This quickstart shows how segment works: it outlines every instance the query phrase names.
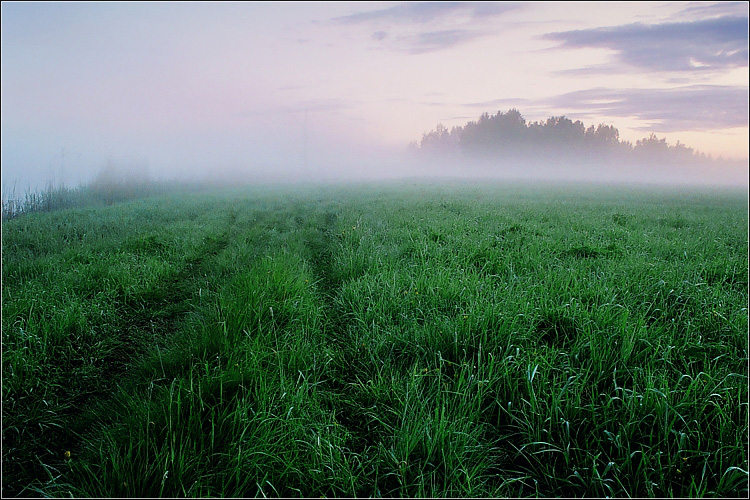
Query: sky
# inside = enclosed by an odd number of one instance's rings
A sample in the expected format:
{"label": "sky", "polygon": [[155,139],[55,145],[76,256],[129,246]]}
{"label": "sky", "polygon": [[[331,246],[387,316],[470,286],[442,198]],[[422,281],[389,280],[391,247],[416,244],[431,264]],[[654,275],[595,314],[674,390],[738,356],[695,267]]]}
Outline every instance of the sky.
{"label": "sky", "polygon": [[2,2],[1,35],[2,192],[35,188],[48,182],[71,185],[88,182],[103,167],[114,164],[145,171],[156,177],[215,175],[221,172],[262,172],[271,176],[346,175],[389,169],[389,160],[441,123],[450,128],[476,119],[482,114],[517,108],[528,122],[563,115],[588,125],[607,124],[619,128],[621,139],[635,141],[653,133],[673,144],[679,141],[701,152],[730,159],[748,159],[748,2],[164,2]]}

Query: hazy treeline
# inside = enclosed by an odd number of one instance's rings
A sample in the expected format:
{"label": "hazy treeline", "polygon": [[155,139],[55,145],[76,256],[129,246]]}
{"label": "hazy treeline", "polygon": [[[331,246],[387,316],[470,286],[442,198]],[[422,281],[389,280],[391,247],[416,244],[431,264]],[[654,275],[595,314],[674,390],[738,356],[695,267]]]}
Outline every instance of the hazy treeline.
{"label": "hazy treeline", "polygon": [[537,159],[560,158],[576,159],[617,160],[622,162],[667,164],[704,163],[714,161],[712,157],[696,151],[678,141],[676,145],[669,145],[664,138],[660,139],[654,134],[633,143],[620,139],[619,132],[614,126],[602,124],[587,127],[579,120],[574,121],[564,116],[551,117],[544,121],[527,122],[518,109],[511,109],[504,113],[499,111],[495,116],[484,112],[477,120],[450,129],[439,123],[436,129],[424,134],[420,142],[411,142],[411,149],[428,155],[433,154],[442,156],[461,155],[476,157],[492,157]]}

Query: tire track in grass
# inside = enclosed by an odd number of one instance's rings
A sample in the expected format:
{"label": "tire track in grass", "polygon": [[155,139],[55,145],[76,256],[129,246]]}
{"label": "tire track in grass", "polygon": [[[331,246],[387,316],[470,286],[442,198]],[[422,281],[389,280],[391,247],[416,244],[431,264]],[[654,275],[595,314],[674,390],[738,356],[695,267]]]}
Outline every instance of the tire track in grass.
{"label": "tire track in grass", "polygon": [[122,342],[119,349],[110,355],[108,368],[110,375],[114,376],[127,366],[128,362],[141,352],[145,345],[139,344],[138,340],[160,340],[173,331],[184,317],[192,308],[190,301],[196,291],[195,283],[206,268],[206,262],[220,254],[230,243],[230,226],[221,233],[207,236],[199,248],[185,260],[181,267],[173,275],[158,282],[141,293],[125,301],[124,314],[128,321],[123,329]]}
{"label": "tire track in grass", "polygon": [[[164,361],[170,360],[166,375],[158,375],[184,389],[189,384],[190,390],[184,393],[179,432],[192,435],[188,440],[198,456],[195,473],[205,479],[199,491],[210,496],[227,492],[226,487],[249,497],[263,493],[263,476],[274,492],[317,491],[311,484],[319,483],[323,471],[298,472],[310,466],[301,457],[288,455],[306,440],[293,437],[304,428],[318,431],[330,424],[314,403],[308,406],[308,395],[291,390],[301,385],[297,374],[315,367],[310,365],[309,338],[299,336],[306,333],[306,314],[313,314],[315,326],[309,333],[321,333],[322,325],[316,321],[320,305],[319,296],[311,286],[302,284],[302,277],[311,278],[309,264],[301,259],[308,253],[304,243],[306,235],[319,242],[316,214],[290,228],[286,210],[268,209],[278,223],[262,236],[262,253],[241,237],[234,240],[228,256],[233,258],[235,249],[242,258],[221,259],[229,278],[217,286],[216,297],[189,319],[178,335],[187,334],[190,342],[176,341],[174,350],[170,348],[165,351]],[[170,496],[193,481],[180,482],[193,473],[177,465],[184,456],[179,437],[170,445],[174,451],[165,495]],[[216,337],[222,357],[237,354],[232,362],[214,372],[213,351],[199,358],[212,364],[211,372],[195,371],[193,353],[203,352],[203,339],[209,345]],[[213,415],[212,393],[232,416],[226,424],[216,428],[216,441],[200,430],[200,422]],[[117,438],[110,448],[115,449],[113,463],[125,464],[118,469],[126,471],[127,483],[134,483],[127,448],[127,438]],[[247,486],[228,485],[221,478],[233,473],[225,468],[240,467],[247,478],[258,474],[259,485],[249,479],[241,479]],[[169,399],[157,399],[158,415],[173,411],[171,390],[168,384],[156,392]],[[138,441],[138,450],[152,450],[150,443],[161,444],[162,436],[154,434],[152,438]],[[198,333],[197,346],[192,341],[190,324],[212,325]],[[100,469],[116,479],[114,484],[121,484],[115,465]],[[97,449],[97,435],[89,439],[88,454]],[[244,432],[257,433],[251,442],[244,443]],[[120,419],[114,418],[108,432],[118,429]],[[155,429],[167,428],[164,421],[155,419]],[[151,490],[139,485],[138,493],[148,495]],[[283,437],[272,438],[267,432],[283,432]],[[238,396],[228,393],[227,383],[235,388]],[[153,462],[163,463],[159,450]],[[126,415],[131,405],[120,406]],[[148,375],[134,378],[148,382]],[[179,371],[182,366],[189,367],[188,373]],[[281,234],[276,233],[275,226],[281,226]],[[248,400],[252,406],[243,408]]]}
{"label": "tire track in grass", "polygon": [[[412,412],[418,403],[408,389],[402,394],[374,364],[364,345],[360,346],[355,340],[361,324],[339,299],[343,289],[352,280],[359,279],[360,273],[349,274],[345,268],[338,268],[337,253],[345,249],[340,242],[340,233],[334,228],[339,218],[329,212],[318,216],[317,231],[307,239],[306,244],[313,273],[318,278],[320,299],[324,303],[326,336],[328,340],[331,360],[321,384],[321,403],[335,415],[336,423],[346,429],[348,438],[344,447],[351,458],[349,462],[358,464],[356,485],[350,494],[358,497],[373,496],[421,496],[420,474],[435,474],[446,479],[449,474],[428,461],[426,449],[418,447],[411,452],[411,459],[425,468],[409,472],[393,455],[413,441],[403,433],[416,432],[414,425],[401,429],[401,415],[406,411]],[[421,383],[416,381],[412,388],[421,391]],[[426,415],[417,410],[413,417],[422,418]]]}
{"label": "tire track in grass", "polygon": [[372,411],[380,403],[357,382],[363,372],[369,369],[363,360],[361,350],[351,344],[352,328],[356,328],[356,322],[337,299],[347,280],[341,272],[336,269],[336,253],[341,250],[339,234],[335,229],[339,219],[336,213],[329,210],[316,216],[317,221],[313,223],[314,228],[305,239],[308,261],[317,280],[319,297],[323,304],[325,337],[328,341],[332,361],[321,384],[323,403],[334,414],[336,422],[346,429],[350,436],[345,447],[351,455],[353,463],[358,463],[359,477],[354,493],[358,496],[372,496],[374,492],[384,490],[395,491],[397,487],[388,474],[377,471],[383,466],[377,461],[382,460],[382,443],[389,437],[382,425]]}
{"label": "tire track in grass", "polygon": [[[335,298],[341,288],[341,280],[336,275],[334,267],[334,229],[338,216],[335,212],[328,211],[323,214],[321,221],[317,223],[313,233],[309,233],[305,240],[305,246],[310,255],[308,261],[311,265],[313,273],[317,278],[319,295],[324,304],[325,318],[325,329],[330,337],[332,333],[334,339],[346,332],[346,319],[335,303]],[[300,224],[304,221],[298,220],[296,223]]]}
{"label": "tire track in grass", "polygon": [[146,352],[152,344],[168,341],[170,333],[176,331],[185,317],[194,308],[191,300],[195,295],[198,288],[197,283],[205,274],[211,261],[219,255],[229,246],[234,219],[234,213],[230,213],[230,220],[221,233],[207,235],[196,251],[186,258],[178,270],[173,274],[126,301],[123,314],[127,321],[123,329],[119,348],[106,360],[107,366],[105,380],[113,382],[119,379],[118,374],[126,373],[130,362]]}
{"label": "tire track in grass", "polygon": [[[228,487],[241,496],[258,496],[249,477],[256,472],[267,479],[274,489],[288,483],[303,485],[315,480],[315,474],[299,480],[295,472],[297,457],[281,460],[302,441],[288,438],[302,426],[317,428],[314,416],[298,426],[289,416],[305,410],[302,395],[290,392],[285,401],[298,397],[292,406],[282,408],[287,390],[299,383],[296,367],[305,368],[299,361],[306,359],[303,341],[294,325],[307,312],[317,313],[318,303],[310,287],[302,284],[301,271],[309,278],[309,268],[303,270],[300,240],[288,238],[299,235],[287,228],[285,211],[270,208],[266,211],[283,227],[280,235],[273,230],[255,230],[255,217],[248,228],[242,223],[231,239],[231,246],[223,256],[207,263],[213,266],[211,275],[215,288],[211,298],[198,306],[176,333],[174,343],[133,367],[127,385],[117,392],[125,397],[103,403],[111,418],[104,417],[104,432],[87,434],[86,460],[94,469],[78,469],[77,484],[88,484],[86,492],[125,491],[117,487],[124,478],[139,495],[154,496],[191,495],[197,483],[199,494],[225,495]],[[132,455],[145,456],[157,469],[171,452],[167,490],[159,490],[160,473],[135,486],[140,466],[131,459]],[[153,403],[154,427],[146,426],[145,439],[131,438],[133,449],[119,430],[123,425],[137,436],[144,423],[137,401],[144,397]],[[283,431],[285,437],[267,442],[261,432],[248,444],[241,437],[252,430]],[[249,486],[227,485],[222,478],[236,474],[225,468],[239,467],[249,475],[242,479]],[[102,441],[109,447],[110,462],[101,465],[96,450]],[[173,397],[174,387],[177,400],[182,400],[183,410],[177,410],[178,427],[172,427]],[[169,451],[161,448],[165,434],[155,434],[167,428],[175,429]],[[219,417],[222,412],[222,423],[208,432],[202,425]],[[186,435],[195,454],[188,457],[180,444]],[[215,354],[221,354],[223,361],[237,354],[232,363],[225,365]],[[194,467],[185,469],[180,465],[195,458]],[[261,449],[264,456],[260,459],[253,449]],[[241,408],[249,398],[252,408]],[[239,445],[238,452],[224,452]],[[207,325],[204,331],[198,324]]]}
{"label": "tire track in grass", "polygon": [[[19,434],[19,439],[12,439],[10,434],[4,435],[3,472],[3,495],[14,496],[23,495],[40,485],[40,481],[54,471],[64,471],[66,456],[61,456],[59,450],[65,450],[75,457],[78,453],[82,437],[97,420],[96,411],[111,398],[118,383],[127,377],[130,364],[147,351],[154,341],[165,341],[170,333],[175,331],[192,308],[190,301],[196,290],[195,283],[206,269],[209,261],[217,256],[229,245],[231,233],[236,219],[236,213],[230,212],[223,231],[217,234],[208,234],[194,253],[184,259],[176,271],[131,297],[124,297],[119,308],[119,315],[123,320],[117,331],[115,340],[117,344],[101,361],[100,382],[87,392],[70,396],[65,413],[60,415],[63,425],[43,429],[29,428]],[[24,454],[36,458],[21,461],[11,460],[5,451],[19,447],[21,434],[25,443],[38,442],[31,450],[25,448]],[[62,384],[60,398],[65,398],[66,384]]]}

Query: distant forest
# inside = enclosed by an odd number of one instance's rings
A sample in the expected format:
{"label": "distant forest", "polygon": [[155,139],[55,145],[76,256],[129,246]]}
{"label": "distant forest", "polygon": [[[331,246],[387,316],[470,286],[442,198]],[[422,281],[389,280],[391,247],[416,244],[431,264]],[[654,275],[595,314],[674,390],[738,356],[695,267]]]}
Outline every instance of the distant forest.
{"label": "distant forest", "polygon": [[613,126],[601,124],[587,127],[580,121],[574,121],[564,116],[550,117],[545,121],[527,122],[517,109],[511,109],[505,113],[498,111],[497,115],[481,114],[480,119],[449,129],[439,123],[435,130],[425,133],[419,143],[415,141],[410,144],[410,150],[430,155],[449,156],[459,154],[476,157],[513,159],[517,158],[534,159],[563,158],[567,159],[614,160],[625,162],[652,162],[682,164],[689,163],[696,164],[714,161],[711,156],[699,153],[679,142],[675,145],[669,145],[664,138],[660,139],[653,134],[633,144],[628,141],[620,140],[618,129]]}

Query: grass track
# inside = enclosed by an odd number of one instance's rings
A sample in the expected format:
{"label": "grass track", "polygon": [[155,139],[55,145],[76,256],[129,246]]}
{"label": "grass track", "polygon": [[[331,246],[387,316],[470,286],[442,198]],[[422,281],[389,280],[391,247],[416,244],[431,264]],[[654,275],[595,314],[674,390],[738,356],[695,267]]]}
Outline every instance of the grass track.
{"label": "grass track", "polygon": [[398,187],[253,190],[143,200],[105,208],[27,215],[3,224],[3,495],[109,496],[743,496],[747,491],[747,193],[593,190],[414,184]]}

